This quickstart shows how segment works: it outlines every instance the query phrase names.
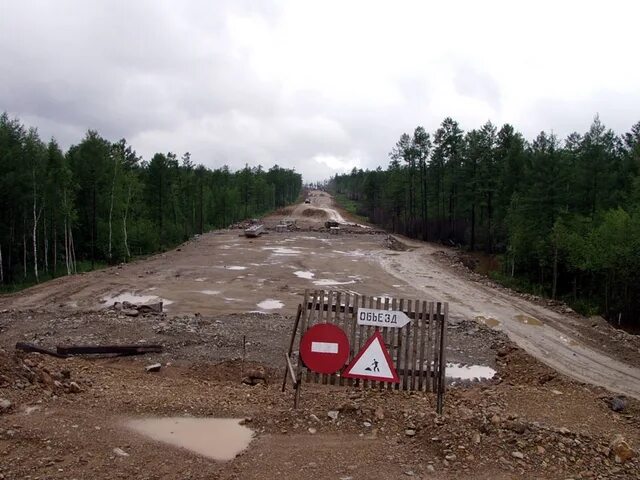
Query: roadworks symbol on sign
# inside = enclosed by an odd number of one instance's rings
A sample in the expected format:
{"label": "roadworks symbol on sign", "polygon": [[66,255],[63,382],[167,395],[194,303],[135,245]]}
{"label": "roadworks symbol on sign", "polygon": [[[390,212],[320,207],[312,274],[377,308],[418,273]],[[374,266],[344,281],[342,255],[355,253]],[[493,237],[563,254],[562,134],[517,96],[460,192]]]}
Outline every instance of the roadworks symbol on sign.
{"label": "roadworks symbol on sign", "polygon": [[355,378],[394,383],[399,383],[399,378],[380,332],[376,331],[367,341],[346,369],[343,371],[342,376],[346,378]]}

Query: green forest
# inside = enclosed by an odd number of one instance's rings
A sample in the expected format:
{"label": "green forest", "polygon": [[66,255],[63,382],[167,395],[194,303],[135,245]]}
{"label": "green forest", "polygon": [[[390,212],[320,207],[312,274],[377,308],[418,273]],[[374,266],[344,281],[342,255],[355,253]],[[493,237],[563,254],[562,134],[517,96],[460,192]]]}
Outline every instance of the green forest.
{"label": "green forest", "polygon": [[499,128],[489,122],[479,128],[464,132],[456,120],[447,117],[432,135],[419,126],[410,134],[402,134],[389,155],[390,161],[386,169],[358,170],[331,178],[329,189],[357,204],[357,212],[376,224],[410,237],[439,242],[496,255],[501,266],[490,274],[503,284],[551,298],[564,300],[583,314],[602,313],[613,323],[636,329],[640,328],[640,122],[631,127],[630,132],[619,135],[604,126],[597,115],[586,133],[572,133],[562,140],[552,133],[543,132],[530,141],[508,123]]}
{"label": "green forest", "polygon": [[274,166],[266,171],[259,166],[233,172],[226,166],[212,170],[194,163],[188,152],[180,157],[173,153],[157,153],[148,161],[141,159],[124,139],[111,142],[90,129],[80,142],[63,152],[53,138],[47,144],[41,140],[36,129],[26,127],[4,112],[0,117],[0,288],[5,290],[102,265],[128,261],[132,257],[157,252],[182,242],[197,234],[271,211],[295,201],[301,193],[302,177],[295,171]]}

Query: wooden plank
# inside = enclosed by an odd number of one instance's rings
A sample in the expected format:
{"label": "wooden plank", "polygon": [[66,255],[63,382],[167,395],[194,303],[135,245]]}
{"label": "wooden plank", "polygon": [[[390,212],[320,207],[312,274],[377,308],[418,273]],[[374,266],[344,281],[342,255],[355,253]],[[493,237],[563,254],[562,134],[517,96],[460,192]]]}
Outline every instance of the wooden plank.
{"label": "wooden plank", "polygon": [[[303,364],[298,347],[298,358],[296,370],[296,382],[294,385],[295,390],[294,399],[294,409],[298,407],[300,398],[301,390],[302,379],[301,377],[303,369]],[[309,290],[307,289],[304,294],[304,299],[302,315],[301,314],[300,335],[302,336],[306,330],[307,320],[308,316],[310,313],[308,309]]]}
{"label": "wooden plank", "polygon": [[[339,327],[344,331],[343,324],[341,320],[340,310],[339,308],[341,304],[342,296],[341,290],[340,291],[335,292],[335,304],[337,308],[333,310],[332,321],[335,324]],[[339,380],[335,373],[330,376],[330,385],[336,385]]]}
{"label": "wooden plank", "polygon": [[[359,330],[359,339],[358,343],[359,343],[358,351],[360,351],[367,339],[366,332],[368,327],[366,326],[359,325],[358,332]],[[364,295],[361,298],[361,307],[366,308],[370,298]],[[369,382],[367,380],[363,380],[358,384],[365,388],[368,387]],[[357,322],[357,316],[356,319]]]}
{"label": "wooden plank", "polygon": [[[383,340],[387,349],[391,352],[391,348],[389,344],[389,334],[391,329],[387,327],[383,327],[382,330]],[[389,310],[390,301],[389,297],[385,297],[384,306],[384,310]],[[387,383],[381,381],[379,386],[381,390],[386,388]],[[380,299],[379,299],[377,308],[381,308],[380,305]]]}
{"label": "wooden plank", "polygon": [[[402,329],[396,329],[397,331],[396,355],[396,359],[395,363],[396,369],[400,369],[402,367],[401,363],[403,342],[402,341]],[[404,311],[405,300],[401,298],[399,301],[399,307],[400,311]],[[401,384],[397,383],[392,387],[396,390],[399,389]]]}
{"label": "wooden plank", "polygon": [[135,345],[83,345],[61,346],[57,346],[56,349],[57,354],[62,356],[90,354],[107,354],[130,355],[135,355],[149,353],[161,353],[163,349],[162,345],[142,345],[139,344]]}
{"label": "wooden plank", "polygon": [[[319,297],[318,301],[320,306],[320,308],[317,313],[318,313],[316,320],[314,324],[322,323],[322,318],[325,311],[329,310],[326,308],[327,304],[325,300],[325,290],[319,290]],[[321,379],[321,375],[314,372],[313,377],[313,381],[316,383],[320,383]]]}
{"label": "wooden plank", "polygon": [[[357,335],[356,307],[359,301],[359,295],[355,294],[353,297],[352,302],[350,320],[350,351],[349,362],[353,359],[357,353],[357,340],[356,333]],[[354,379],[349,378],[347,383],[350,387],[354,385]]]}
{"label": "wooden plank", "polygon": [[[419,367],[418,390],[422,392],[426,382],[428,385],[428,378],[425,383],[425,368],[424,361],[426,344],[426,324],[429,318],[428,315],[427,302],[423,300],[422,304],[420,326],[420,334],[419,357]],[[427,354],[427,358],[429,358],[428,353]]]}
{"label": "wooden plank", "polygon": [[417,382],[416,373],[416,369],[418,340],[419,324],[421,320],[419,312],[421,312],[420,305],[420,301],[416,300],[415,305],[416,319],[411,322],[408,326],[412,332],[412,343],[411,366],[412,370],[411,379],[410,389],[415,391]]}
{"label": "wooden plank", "polygon": [[[286,365],[287,363],[287,369],[290,376],[295,387],[296,381],[297,383],[296,375],[294,371],[290,356],[289,355],[285,355]],[[283,387],[283,392],[284,390],[284,385]]]}
{"label": "wooden plank", "polygon": [[428,307],[428,323],[427,327],[426,366],[426,389],[428,392],[433,391],[433,385],[431,376],[432,370],[432,348],[433,340],[434,318],[434,306],[433,302],[429,302]]}
{"label": "wooden plank", "polygon": [[[308,314],[306,318],[306,323],[305,327],[301,332],[303,333],[311,327],[313,323],[315,314],[319,310],[316,308],[319,301],[319,294],[318,290],[314,290],[311,299],[313,308],[309,309]],[[305,368],[304,376],[305,382],[308,383],[313,380],[314,373]]]}
{"label": "wooden plank", "polygon": [[439,388],[437,402],[437,413],[442,414],[443,410],[445,389],[446,387],[446,354],[447,332],[448,304],[446,301],[444,304],[444,313],[441,320],[442,324],[441,329],[441,334],[440,347],[441,351],[439,372],[440,376],[439,383]]}
{"label": "wooden plank", "polygon": [[[348,338],[350,338],[350,330],[351,332],[350,323],[350,317],[348,311],[350,310],[348,309],[350,302],[350,293],[345,293],[344,303],[345,307],[342,312],[343,318],[342,317],[345,334],[346,333]],[[345,385],[345,380],[341,374],[340,379],[340,385],[343,386]],[[348,360],[352,357],[350,352]],[[350,344],[351,346],[351,341]]]}
{"label": "wooden plank", "polygon": [[[397,369],[397,343],[398,329],[392,328],[389,333],[390,333],[390,347],[389,351],[390,357],[394,360],[394,364]],[[392,310],[396,310],[397,306],[397,299],[394,297],[391,302]],[[394,384],[388,382],[387,389],[391,391],[394,387]]]}
{"label": "wooden plank", "polygon": [[[406,371],[402,378],[402,389],[407,391],[409,383],[409,379],[407,373],[414,368],[410,366],[411,337],[411,331],[410,324],[404,326],[401,330],[403,330],[403,342],[404,346],[403,351],[403,361],[402,368]],[[412,312],[413,308],[413,301],[408,299],[407,311]]]}
{"label": "wooden plank", "polygon": [[[316,310],[323,308],[326,312],[327,309],[336,309],[335,305],[331,306],[327,305],[322,306],[321,308],[319,305],[315,305]],[[415,314],[415,312],[408,312],[405,310],[404,312],[408,317],[412,319]],[[351,309],[357,308],[356,306],[352,306],[350,307],[349,308],[349,313],[353,313]],[[345,307],[343,306],[339,308],[341,312],[343,311]],[[309,309],[311,309],[313,305],[309,304]]]}
{"label": "wooden plank", "polygon": [[15,350],[20,350],[26,352],[32,352],[44,354],[52,356],[59,358],[66,358],[66,355],[59,354],[58,352],[49,349],[43,348],[33,344],[24,342],[17,342],[15,346]]}
{"label": "wooden plank", "polygon": [[[301,303],[298,306],[296,317],[294,322],[294,326],[289,345],[287,352],[287,357],[289,360],[292,354],[298,327],[303,308]],[[284,392],[286,387],[287,376],[286,367],[285,368],[285,372],[282,387],[282,392]],[[306,296],[306,290],[305,293]]]}
{"label": "wooden plank", "polygon": [[440,345],[440,332],[441,324],[440,319],[441,303],[437,302],[435,306],[434,333],[434,351],[433,370],[434,370],[433,377],[433,391],[437,394],[439,386]]}

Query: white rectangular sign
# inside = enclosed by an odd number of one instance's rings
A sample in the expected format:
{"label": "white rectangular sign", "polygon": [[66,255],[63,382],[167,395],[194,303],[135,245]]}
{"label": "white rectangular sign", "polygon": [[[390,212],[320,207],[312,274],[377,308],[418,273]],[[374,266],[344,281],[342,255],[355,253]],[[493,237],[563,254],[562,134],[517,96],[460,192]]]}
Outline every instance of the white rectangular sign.
{"label": "white rectangular sign", "polygon": [[401,328],[411,321],[407,315],[400,311],[387,310],[364,308],[358,308],[357,319],[358,325],[397,328]]}
{"label": "white rectangular sign", "polygon": [[325,353],[338,354],[338,344],[329,342],[317,342],[313,341],[311,344],[311,351],[318,353]]}

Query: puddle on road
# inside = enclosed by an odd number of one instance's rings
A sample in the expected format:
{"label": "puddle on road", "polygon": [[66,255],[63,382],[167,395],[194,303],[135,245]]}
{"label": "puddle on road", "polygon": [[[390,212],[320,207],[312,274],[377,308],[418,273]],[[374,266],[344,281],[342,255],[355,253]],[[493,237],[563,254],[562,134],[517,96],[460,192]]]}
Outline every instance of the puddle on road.
{"label": "puddle on road", "polygon": [[500,324],[500,323],[497,319],[490,317],[478,316],[474,319],[478,322],[488,326],[492,328],[497,328]]}
{"label": "puddle on road", "polygon": [[231,265],[233,266],[224,266],[225,269],[230,270],[245,270],[248,268],[245,266],[237,266]]}
{"label": "puddle on road", "polygon": [[342,285],[353,284],[357,282],[355,280],[345,281],[339,281],[331,279],[320,279],[312,282],[318,286],[327,286]]}
{"label": "puddle on road", "polygon": [[208,279],[206,277],[202,277],[200,278],[196,278],[195,281],[198,282],[203,282]]}
{"label": "puddle on road", "polygon": [[252,439],[253,433],[250,429],[240,424],[240,419],[191,418],[181,417],[135,419],[127,422],[129,428],[154,440],[189,450],[209,458],[219,461],[228,461],[233,459],[248,446]]}
{"label": "puddle on road", "polygon": [[146,304],[146,303],[162,301],[165,306],[173,303],[173,301],[167,300],[154,295],[138,295],[131,293],[123,293],[111,296],[107,296],[102,298],[103,302],[107,303],[107,306],[113,306],[114,303],[119,302],[128,302],[132,304]]}
{"label": "puddle on road", "polygon": [[300,250],[290,248],[282,247],[262,247],[262,250],[267,250],[272,251],[274,255],[298,255],[302,253]]}
{"label": "puddle on road", "polygon": [[281,301],[273,299],[267,299],[257,304],[258,307],[265,310],[275,309],[279,309],[283,307],[284,307],[284,305]]}
{"label": "puddle on road", "polygon": [[543,326],[543,322],[533,317],[525,315],[520,314],[515,316],[515,319],[521,323],[529,325],[539,326]]}
{"label": "puddle on road", "polygon": [[295,275],[300,278],[308,279],[312,279],[315,275],[313,272],[309,271],[295,271],[294,274]]}
{"label": "puddle on road", "polygon": [[496,374],[495,370],[488,366],[478,365],[465,365],[453,363],[447,363],[446,370],[446,377],[449,378],[463,380],[484,380],[491,379]]}
{"label": "puddle on road", "polygon": [[202,290],[197,292],[200,293],[207,295],[217,295],[221,293],[220,291],[214,290]]}

